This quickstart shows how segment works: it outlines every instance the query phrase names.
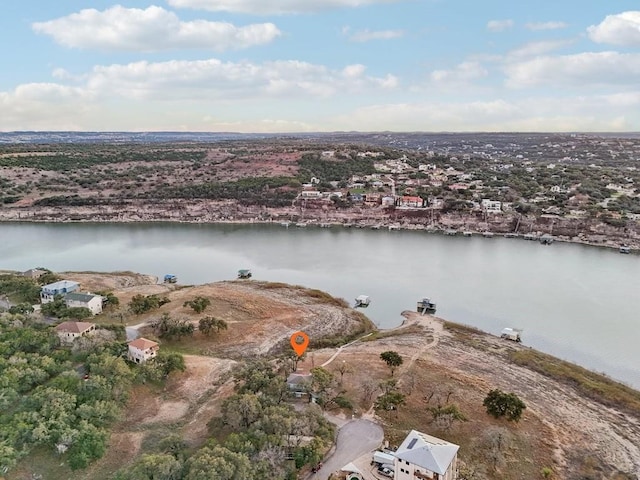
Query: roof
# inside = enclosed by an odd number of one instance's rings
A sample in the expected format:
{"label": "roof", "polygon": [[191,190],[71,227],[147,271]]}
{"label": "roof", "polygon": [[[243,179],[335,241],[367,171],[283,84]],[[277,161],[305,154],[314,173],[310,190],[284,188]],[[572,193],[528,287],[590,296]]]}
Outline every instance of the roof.
{"label": "roof", "polygon": [[61,280],[56,282],[49,284],[43,286],[42,289],[51,290],[58,290],[67,289],[71,287],[76,287],[76,288],[80,285],[76,282],[67,280]]}
{"label": "roof", "polygon": [[141,350],[145,350],[149,348],[155,347],[159,345],[158,343],[144,338],[140,338],[130,341],[128,345]]}
{"label": "roof", "polygon": [[78,333],[82,333],[86,331],[95,326],[95,324],[87,322],[80,322],[66,321],[53,328],[58,332]]}
{"label": "roof", "polygon": [[101,297],[101,296],[93,294],[85,293],[87,294],[81,293],[69,293],[64,296],[65,300],[68,300],[81,302],[85,302],[85,303],[90,301],[94,298],[97,297]]}
{"label": "roof", "polygon": [[459,446],[438,438],[413,430],[412,430],[395,453],[396,457],[433,472],[444,475],[454,459],[457,453]]}
{"label": "roof", "polygon": [[294,372],[289,375],[286,381],[289,384],[300,384],[308,381],[312,378],[311,374],[307,373],[296,373]]}

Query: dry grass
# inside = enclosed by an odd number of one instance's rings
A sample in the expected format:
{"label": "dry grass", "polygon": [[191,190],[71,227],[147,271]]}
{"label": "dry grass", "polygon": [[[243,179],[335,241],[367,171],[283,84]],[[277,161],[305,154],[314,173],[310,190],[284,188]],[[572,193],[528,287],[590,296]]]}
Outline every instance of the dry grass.
{"label": "dry grass", "polygon": [[510,359],[517,364],[531,369],[565,384],[572,386],[585,396],[608,406],[620,409],[636,416],[640,416],[640,392],[600,374],[540,352],[530,349],[511,352]]}

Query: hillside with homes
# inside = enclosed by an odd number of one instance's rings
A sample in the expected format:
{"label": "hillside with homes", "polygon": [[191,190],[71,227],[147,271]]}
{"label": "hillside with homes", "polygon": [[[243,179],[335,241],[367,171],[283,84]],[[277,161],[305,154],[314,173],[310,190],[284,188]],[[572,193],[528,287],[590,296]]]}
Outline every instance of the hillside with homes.
{"label": "hillside with homes", "polygon": [[640,140],[632,136],[621,138],[592,135],[526,134],[431,135],[409,134],[330,134],[306,137],[221,140],[215,143],[108,143],[4,144],[0,146],[0,220],[55,221],[120,221],[279,222],[285,224],[379,228],[411,228],[474,234],[495,233],[538,238],[545,233],[558,239],[612,246],[640,247],[640,172],[637,168]]}
{"label": "hillside with homes", "polygon": [[[57,272],[37,268],[26,272],[1,272],[0,341],[1,399],[0,464],[6,480],[46,479],[247,479],[342,478],[370,480],[430,478],[466,480],[498,478],[633,479],[640,473],[640,393],[607,378],[509,341],[426,314],[404,312],[405,324],[393,330],[377,331],[361,312],[323,292],[284,284],[242,280],[187,286],[133,273]],[[288,337],[300,330],[310,337],[309,349],[300,357],[291,350]],[[101,296],[103,311],[93,311],[88,306],[94,296]],[[61,308],[47,313],[45,307],[58,302]]]}

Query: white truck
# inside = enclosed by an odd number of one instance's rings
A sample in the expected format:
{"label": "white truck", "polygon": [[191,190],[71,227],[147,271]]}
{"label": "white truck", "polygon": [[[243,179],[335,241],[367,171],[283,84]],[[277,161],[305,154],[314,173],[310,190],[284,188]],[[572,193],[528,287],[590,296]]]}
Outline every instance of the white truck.
{"label": "white truck", "polygon": [[393,455],[379,451],[377,451],[373,453],[373,462],[378,464],[379,465],[394,465],[395,461],[395,457]]}

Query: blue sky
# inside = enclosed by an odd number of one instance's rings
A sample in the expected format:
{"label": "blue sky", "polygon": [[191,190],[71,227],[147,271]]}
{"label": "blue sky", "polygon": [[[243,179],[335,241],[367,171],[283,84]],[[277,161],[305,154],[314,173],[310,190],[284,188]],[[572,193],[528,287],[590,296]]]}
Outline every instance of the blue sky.
{"label": "blue sky", "polygon": [[640,12],[637,1],[596,2],[544,0],[520,2],[497,0],[139,0],[117,3],[101,0],[66,0],[61,2],[23,0],[4,7],[0,25],[3,65],[0,83],[0,130],[137,130],[277,132],[353,130],[366,131],[640,131]]}

